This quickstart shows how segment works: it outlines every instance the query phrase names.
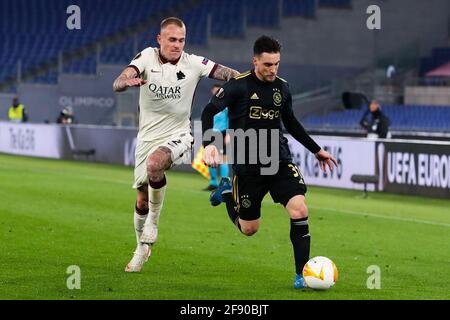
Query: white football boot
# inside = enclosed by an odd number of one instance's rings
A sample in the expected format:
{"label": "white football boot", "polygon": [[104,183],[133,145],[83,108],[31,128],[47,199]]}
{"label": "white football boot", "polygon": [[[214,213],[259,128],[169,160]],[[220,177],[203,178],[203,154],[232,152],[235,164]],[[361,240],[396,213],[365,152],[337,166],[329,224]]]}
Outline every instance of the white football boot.
{"label": "white football boot", "polygon": [[144,225],[142,234],[139,240],[141,244],[144,244],[151,245],[157,242],[158,232],[157,219],[153,219],[149,216],[146,221]]}
{"label": "white football boot", "polygon": [[138,245],[132,259],[131,260],[127,265],[125,269],[125,272],[140,272],[145,262],[147,262],[151,254],[151,246],[146,244],[140,244],[142,245]]}

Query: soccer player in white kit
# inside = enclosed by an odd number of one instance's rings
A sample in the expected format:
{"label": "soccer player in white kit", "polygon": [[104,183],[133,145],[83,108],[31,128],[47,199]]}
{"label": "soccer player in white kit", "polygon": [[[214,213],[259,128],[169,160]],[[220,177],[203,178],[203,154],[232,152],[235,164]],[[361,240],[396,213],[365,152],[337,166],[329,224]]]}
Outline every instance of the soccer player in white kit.
{"label": "soccer player in white kit", "polygon": [[218,80],[226,81],[239,74],[239,72],[211,61],[206,58],[183,52],[186,36],[186,28],[182,20],[171,16],[161,22],[160,34],[156,37],[160,48],[148,47],[137,55],[114,82],[113,89],[117,92],[123,91],[130,87],[140,87],[139,110],[139,129],[135,157],[134,183],[133,188],[137,188],[137,198],[134,216],[134,220],[137,242],[137,247],[131,260],[125,268],[125,272],[139,272],[151,253],[151,245],[156,242],[158,232],[157,227],[163,203],[166,186],[165,171],[176,165],[183,163],[190,155],[193,139],[191,134],[190,119],[192,103],[196,87],[201,78],[207,77]]}

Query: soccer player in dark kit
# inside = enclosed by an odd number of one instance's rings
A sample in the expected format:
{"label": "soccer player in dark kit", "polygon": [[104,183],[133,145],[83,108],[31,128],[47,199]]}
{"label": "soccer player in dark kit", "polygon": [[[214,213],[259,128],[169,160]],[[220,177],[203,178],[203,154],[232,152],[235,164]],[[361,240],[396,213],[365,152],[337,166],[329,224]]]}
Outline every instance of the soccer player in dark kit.
{"label": "soccer player in dark kit", "polygon": [[[310,247],[310,237],[308,223],[308,210],[305,203],[306,186],[301,173],[297,166],[293,163],[287,140],[281,132],[281,122],[291,135],[311,152],[315,154],[321,169],[326,172],[328,165],[330,172],[337,163],[331,155],[315,143],[295,117],[292,108],[292,100],[288,83],[277,75],[280,59],[281,46],[277,40],[266,36],[262,36],[254,42],[254,55],[253,59],[254,69],[235,77],[224,85],[203,110],[202,117],[203,143],[205,147],[204,160],[207,165],[215,167],[220,163],[216,140],[209,137],[207,133],[213,128],[213,116],[227,107],[229,111],[229,127],[233,132],[256,132],[258,143],[245,142],[245,161],[233,163],[233,182],[228,178],[222,179],[217,190],[211,194],[210,200],[213,207],[225,201],[229,218],[243,234],[250,236],[256,233],[259,227],[261,212],[261,202],[269,191],[275,203],[281,203],[286,209],[291,219],[290,238],[293,246],[296,272],[294,287],[298,289],[307,287],[302,275],[303,267],[309,259]],[[279,146],[275,152],[269,156],[276,161],[278,169],[271,173],[264,173],[262,169],[268,166],[258,159],[255,163],[249,160],[256,151],[260,155],[261,142]],[[236,153],[235,143],[232,152]],[[265,129],[267,134],[261,135]]]}

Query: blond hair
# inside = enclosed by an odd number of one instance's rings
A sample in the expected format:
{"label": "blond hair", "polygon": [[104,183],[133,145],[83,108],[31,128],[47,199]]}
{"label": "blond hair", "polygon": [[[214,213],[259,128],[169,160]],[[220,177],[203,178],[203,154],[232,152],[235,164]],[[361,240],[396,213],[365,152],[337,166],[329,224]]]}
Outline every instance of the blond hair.
{"label": "blond hair", "polygon": [[181,28],[185,28],[185,26],[184,22],[180,19],[176,17],[168,17],[161,22],[160,26],[160,30],[162,30],[169,25],[175,25]]}

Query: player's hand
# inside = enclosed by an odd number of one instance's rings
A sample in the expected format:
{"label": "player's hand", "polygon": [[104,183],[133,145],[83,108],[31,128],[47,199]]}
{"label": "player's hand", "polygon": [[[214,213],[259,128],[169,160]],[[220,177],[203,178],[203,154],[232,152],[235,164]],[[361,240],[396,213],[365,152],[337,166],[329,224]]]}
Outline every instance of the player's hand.
{"label": "player's hand", "polygon": [[147,81],[140,78],[134,78],[132,79],[128,79],[124,81],[124,85],[127,87],[139,87],[147,83]]}
{"label": "player's hand", "polygon": [[231,140],[231,138],[229,134],[228,133],[225,135],[224,142],[226,145],[230,144]]}
{"label": "player's hand", "polygon": [[319,162],[320,167],[326,174],[327,170],[327,165],[329,168],[331,173],[333,169],[333,163],[337,168],[337,163],[336,159],[327,152],[325,150],[321,149],[318,153],[315,154],[315,156]]}
{"label": "player's hand", "polygon": [[204,162],[205,162],[207,166],[215,168],[220,164],[220,156],[217,148],[213,145],[209,145],[205,147],[204,154]]}

